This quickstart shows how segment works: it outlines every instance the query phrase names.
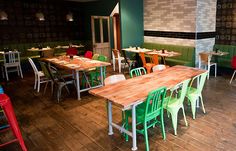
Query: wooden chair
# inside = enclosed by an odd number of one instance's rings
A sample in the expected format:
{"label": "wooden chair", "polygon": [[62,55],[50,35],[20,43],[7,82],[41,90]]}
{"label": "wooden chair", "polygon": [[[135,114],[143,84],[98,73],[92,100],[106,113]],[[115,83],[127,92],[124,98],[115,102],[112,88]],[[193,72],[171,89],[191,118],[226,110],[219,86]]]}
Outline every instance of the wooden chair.
{"label": "wooden chair", "polygon": [[210,68],[211,66],[215,66],[215,78],[217,74],[217,63],[211,62],[211,59],[212,55],[205,53],[199,53],[199,68],[202,68],[202,64],[204,67],[204,69],[208,70],[208,78],[209,80]]}
{"label": "wooden chair", "polygon": [[[11,52],[5,52],[3,55],[4,59],[4,63],[2,69],[3,77],[5,77],[6,76],[7,81],[9,81],[8,73],[11,72],[17,72],[19,77],[20,74],[21,78],[23,78],[23,77],[20,61],[20,53],[17,51],[13,51]],[[5,72],[5,76],[4,75],[4,70]]]}
{"label": "wooden chair", "polygon": [[153,66],[155,66],[155,64],[153,63],[147,63],[146,61],[144,52],[140,52],[139,55],[142,61],[144,69],[145,67],[147,71],[147,73],[150,73]]}

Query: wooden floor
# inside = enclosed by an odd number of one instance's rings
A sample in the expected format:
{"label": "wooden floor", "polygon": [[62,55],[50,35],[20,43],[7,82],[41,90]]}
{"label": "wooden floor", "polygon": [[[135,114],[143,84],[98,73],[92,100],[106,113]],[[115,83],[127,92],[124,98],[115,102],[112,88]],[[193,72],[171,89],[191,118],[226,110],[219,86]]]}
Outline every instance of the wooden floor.
{"label": "wooden floor", "polygon": [[[49,88],[46,95],[38,94],[33,90],[34,77],[32,73],[24,73],[24,79],[17,78],[16,80],[12,80],[8,83],[2,82],[6,92],[11,98],[20,127],[27,147],[29,151],[95,151],[106,150],[111,151],[126,150],[130,150],[132,146],[131,138],[127,143],[120,133],[116,129],[113,136],[108,136],[107,116],[105,104],[105,100],[91,95],[87,93],[82,93],[82,100],[77,102],[75,88],[71,87],[71,95],[65,93],[62,101],[58,104],[55,99],[51,97]],[[165,118],[167,139],[163,141],[161,135],[159,128],[157,127],[149,131],[150,150],[172,150],[211,151],[219,150],[236,151],[236,95],[235,91],[236,85],[236,80],[233,85],[229,85],[229,76],[219,76],[216,78],[212,77],[205,84],[203,96],[207,113],[204,115],[201,109],[198,110],[196,120],[192,119],[190,107],[185,107],[189,126],[185,127],[181,111],[179,115],[178,132],[178,136],[174,136],[171,124],[171,119]],[[0,149],[7,151],[17,151],[21,149],[17,142]],[[114,107],[113,111],[114,121],[121,122],[121,113],[119,108]],[[145,150],[144,138],[140,135],[138,138],[138,150]],[[0,135],[1,142],[3,142],[11,136],[8,132]]]}

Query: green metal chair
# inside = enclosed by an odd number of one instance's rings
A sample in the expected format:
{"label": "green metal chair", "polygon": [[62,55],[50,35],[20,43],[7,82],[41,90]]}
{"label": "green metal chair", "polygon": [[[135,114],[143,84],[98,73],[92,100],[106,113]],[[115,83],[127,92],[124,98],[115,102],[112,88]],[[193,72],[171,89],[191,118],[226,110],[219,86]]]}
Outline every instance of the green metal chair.
{"label": "green metal chair", "polygon": [[[164,108],[167,110],[168,116],[169,118],[169,113],[171,114],[173,129],[174,127],[174,134],[177,135],[177,128],[178,112],[181,108],[182,109],[185,123],[186,126],[188,126],[188,125],[185,114],[183,103],[185,97],[187,92],[188,86],[190,79],[187,79],[170,89],[170,94],[169,96],[165,98],[164,104]],[[177,93],[175,96],[174,93]]]}
{"label": "green metal chair", "polygon": [[[91,86],[95,86],[99,83],[100,79],[99,81],[100,77],[100,67],[98,67],[92,70],[93,71],[88,71],[89,73],[89,82]],[[107,57],[103,55],[99,55],[97,59],[99,61],[107,62]],[[106,67],[103,67],[103,77],[105,80],[106,76]],[[82,86],[85,87],[85,84],[86,82],[84,78],[82,81]]]}
{"label": "green metal chair", "polygon": [[[100,76],[100,67],[97,67],[95,71],[91,71],[90,74],[91,85],[94,86],[96,82],[97,83],[98,83]],[[107,62],[107,57],[103,55],[99,55],[98,58],[99,61]],[[103,77],[105,80],[106,76],[106,67],[103,67]]]}
{"label": "green metal chair", "polygon": [[133,78],[135,74],[136,78],[138,76],[145,75],[146,73],[146,71],[144,67],[138,67],[140,68],[135,68],[131,70],[130,71],[130,77]]}
{"label": "green metal chair", "polygon": [[[164,123],[163,110],[163,102],[166,95],[166,87],[163,87],[159,88],[150,92],[149,93],[147,97],[146,101],[141,104],[137,106],[136,110],[136,114],[137,126],[139,125],[143,125],[141,129],[137,129],[137,132],[144,135],[145,138],[146,150],[149,151],[148,135],[148,131],[147,130],[152,127],[155,127],[155,125],[159,125],[161,126],[162,136],[164,140],[166,139]],[[132,116],[131,110],[129,110],[125,112],[125,117],[126,127],[125,127],[128,131],[129,127],[128,122],[128,118]],[[128,135],[126,135],[126,140],[128,140]],[[160,117],[160,120],[157,119],[157,117]]]}
{"label": "green metal chair", "polygon": [[[205,110],[202,97],[202,92],[206,79],[207,75],[208,77],[208,72],[204,72],[206,73],[203,73],[199,75],[194,77],[191,82],[189,87],[188,88],[187,94],[186,96],[188,99],[191,105],[192,112],[193,118],[194,119],[195,119],[196,107],[197,100],[198,100],[200,96],[200,98],[202,106],[202,109],[205,114]],[[192,86],[194,81],[199,79],[199,82],[197,88],[195,88]]]}

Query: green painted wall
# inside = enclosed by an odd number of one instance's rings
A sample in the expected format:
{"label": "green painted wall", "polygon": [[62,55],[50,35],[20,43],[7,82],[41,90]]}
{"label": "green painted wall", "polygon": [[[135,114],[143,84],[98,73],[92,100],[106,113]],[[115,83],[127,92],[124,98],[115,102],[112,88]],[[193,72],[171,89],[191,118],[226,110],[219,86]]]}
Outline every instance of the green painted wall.
{"label": "green painted wall", "polygon": [[141,46],[144,40],[144,33],[143,14],[143,0],[120,0],[120,9],[121,29],[121,47],[123,48],[131,46]]}

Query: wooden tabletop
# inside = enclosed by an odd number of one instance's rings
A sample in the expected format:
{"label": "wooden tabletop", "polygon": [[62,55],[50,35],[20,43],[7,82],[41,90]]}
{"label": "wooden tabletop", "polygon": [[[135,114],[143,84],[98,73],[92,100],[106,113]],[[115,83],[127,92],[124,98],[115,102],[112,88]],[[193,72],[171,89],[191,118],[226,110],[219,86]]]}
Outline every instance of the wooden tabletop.
{"label": "wooden tabletop", "polygon": [[203,53],[211,55],[219,56],[228,55],[230,53],[226,52],[218,51],[219,52],[211,51],[205,51],[200,53]]}
{"label": "wooden tabletop", "polygon": [[79,48],[84,47],[84,46],[80,44],[81,45],[72,45],[68,46],[70,45],[65,45],[61,46],[59,45],[54,48],[58,49],[68,49],[70,47],[75,48]]}
{"label": "wooden tabletop", "polygon": [[44,58],[41,60],[49,62],[62,68],[67,69],[74,70],[78,70],[80,71],[85,70],[91,68],[103,66],[107,66],[111,65],[111,64],[107,62],[97,61],[99,60],[94,60],[78,56],[74,56],[73,59],[71,59],[69,58],[71,57],[63,55],[65,56],[54,57],[52,58]]}
{"label": "wooden tabletop", "polygon": [[150,52],[146,52],[146,54],[152,55],[157,54],[158,56],[165,57],[172,57],[179,56],[182,54],[178,52],[164,50],[164,54],[161,50],[159,51],[153,50],[155,51]]}
{"label": "wooden tabletop", "polygon": [[48,51],[53,50],[53,48],[47,47],[41,49],[33,47],[26,50],[31,51]]}
{"label": "wooden tabletop", "polygon": [[195,68],[183,66],[177,66],[171,67],[161,71],[158,71],[145,75],[129,79],[115,84],[107,85],[103,87],[96,89],[91,90],[88,92],[96,96],[102,97],[111,101],[117,105],[123,108],[128,108],[132,105],[138,101],[144,101],[147,96],[149,92],[162,86],[166,86],[168,89],[173,87],[184,80],[191,78],[202,73],[206,72],[206,70]]}
{"label": "wooden tabletop", "polygon": [[121,49],[129,52],[139,53],[142,52],[147,52],[154,51],[149,49],[137,47],[137,50],[136,47],[132,47],[130,48],[125,48]]}

